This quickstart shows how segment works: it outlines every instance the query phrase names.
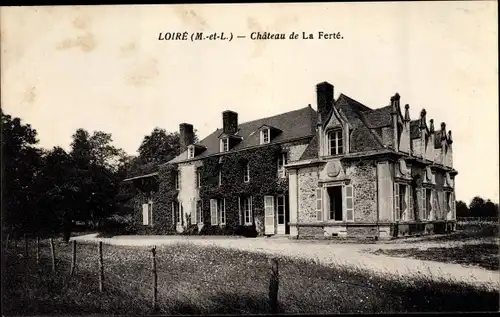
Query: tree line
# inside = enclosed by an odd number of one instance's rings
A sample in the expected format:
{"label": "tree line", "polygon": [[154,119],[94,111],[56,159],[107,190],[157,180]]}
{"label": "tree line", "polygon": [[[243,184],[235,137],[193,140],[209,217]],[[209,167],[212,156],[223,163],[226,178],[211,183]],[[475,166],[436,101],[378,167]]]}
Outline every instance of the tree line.
{"label": "tree line", "polygon": [[38,146],[39,141],[36,129],[26,122],[1,111],[2,127],[2,233],[11,235],[30,234],[44,235],[64,232],[67,236],[75,221],[98,223],[103,219],[118,212],[122,206],[120,197],[122,180],[126,177],[139,174],[159,163],[166,162],[180,153],[180,140],[178,132],[169,133],[164,129],[156,128],[144,138],[137,150],[138,156],[127,155],[124,150],[113,145],[112,134],[101,131],[90,132],[81,128],[73,134],[69,152],[58,146],[48,149],[44,149]]}
{"label": "tree line", "polygon": [[468,206],[464,201],[456,201],[456,217],[500,217],[498,203],[494,203],[489,199],[485,199],[479,196],[475,196],[471,201]]}

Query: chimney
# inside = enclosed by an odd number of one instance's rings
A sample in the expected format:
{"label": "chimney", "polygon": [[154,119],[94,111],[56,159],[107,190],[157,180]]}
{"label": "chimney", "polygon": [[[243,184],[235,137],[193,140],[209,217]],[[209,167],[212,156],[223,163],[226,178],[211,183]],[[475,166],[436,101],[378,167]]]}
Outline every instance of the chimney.
{"label": "chimney", "polygon": [[441,138],[442,140],[446,139],[446,126],[445,122],[442,122],[441,125]]}
{"label": "chimney", "polygon": [[404,120],[408,122],[411,121],[409,111],[409,104],[406,104],[405,107],[405,115]]}
{"label": "chimney", "polygon": [[234,135],[238,130],[238,114],[235,112],[228,110],[227,110],[222,113],[223,121],[223,133],[231,135]]}
{"label": "chimney", "polygon": [[193,144],[194,140],[194,132],[193,125],[186,123],[182,123],[179,125],[180,143],[180,151],[181,153],[185,151],[189,145]]}
{"label": "chimney", "polygon": [[426,127],[426,110],[424,109],[422,109],[421,113],[420,128],[423,129]]}
{"label": "chimney", "polygon": [[392,112],[397,114],[400,108],[400,97],[399,93],[396,93],[392,98],[391,96],[391,100]]}
{"label": "chimney", "polygon": [[334,98],[334,86],[327,82],[323,82],[316,85],[317,102],[318,120],[323,123],[330,110],[333,106]]}

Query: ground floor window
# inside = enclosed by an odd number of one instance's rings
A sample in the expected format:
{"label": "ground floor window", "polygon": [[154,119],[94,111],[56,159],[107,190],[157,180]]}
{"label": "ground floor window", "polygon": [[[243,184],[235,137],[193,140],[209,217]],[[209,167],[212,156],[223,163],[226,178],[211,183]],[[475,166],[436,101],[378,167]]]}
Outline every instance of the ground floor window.
{"label": "ground floor window", "polygon": [[252,197],[250,196],[248,197],[244,197],[243,200],[243,224],[246,225],[252,225],[253,223],[253,214]]}
{"label": "ground floor window", "polygon": [[197,214],[198,220],[197,218],[198,223],[203,223],[204,221],[203,215],[202,202],[201,200],[198,200],[196,206]]}
{"label": "ground floor window", "polygon": [[210,202],[211,224],[212,225],[225,225],[226,223],[225,198],[221,198],[217,199],[211,199]]}
{"label": "ground floor window", "polygon": [[153,202],[151,201],[147,202],[149,203],[145,203],[142,205],[143,217],[143,225],[152,225],[153,223],[153,211],[152,206],[153,208]]}
{"label": "ground floor window", "polygon": [[321,221],[323,218],[323,214],[325,214],[325,219],[332,221],[354,221],[354,191],[352,185],[335,185],[331,186],[321,187],[316,189],[316,202],[317,220]]}
{"label": "ground floor window", "polygon": [[410,190],[407,190],[408,185],[399,183],[396,183],[394,187],[394,220],[397,221],[402,220],[406,220],[409,207],[409,195]]}
{"label": "ground floor window", "polygon": [[446,192],[445,194],[446,199],[446,203],[447,219],[452,220],[456,219],[455,218],[455,205],[453,196],[454,196],[452,192]]}

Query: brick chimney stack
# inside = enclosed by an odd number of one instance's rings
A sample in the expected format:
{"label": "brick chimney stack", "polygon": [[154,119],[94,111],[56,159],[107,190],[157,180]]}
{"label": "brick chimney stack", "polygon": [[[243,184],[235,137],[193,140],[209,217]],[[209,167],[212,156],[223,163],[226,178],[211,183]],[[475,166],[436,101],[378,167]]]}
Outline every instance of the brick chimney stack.
{"label": "brick chimney stack", "polygon": [[316,85],[317,102],[318,120],[321,120],[321,123],[324,123],[327,115],[333,106],[334,100],[334,86],[327,82],[323,82]]}
{"label": "brick chimney stack", "polygon": [[185,151],[189,145],[193,144],[194,142],[194,130],[193,125],[186,123],[182,123],[179,125],[180,143],[180,151],[181,153]]}
{"label": "brick chimney stack", "polygon": [[223,125],[223,133],[231,135],[235,135],[238,130],[238,115],[235,111],[227,110],[222,113]]}

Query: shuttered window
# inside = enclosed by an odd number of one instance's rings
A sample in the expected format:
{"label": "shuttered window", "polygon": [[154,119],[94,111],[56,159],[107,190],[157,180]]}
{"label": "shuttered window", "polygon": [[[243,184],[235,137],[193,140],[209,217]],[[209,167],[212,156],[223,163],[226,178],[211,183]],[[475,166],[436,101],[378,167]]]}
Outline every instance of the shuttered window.
{"label": "shuttered window", "polygon": [[404,220],[412,220],[414,217],[414,204],[412,187],[409,184],[407,187],[409,206],[409,213],[406,214],[406,219]]}
{"label": "shuttered window", "polygon": [[317,188],[316,191],[316,205],[317,219],[318,221],[322,221],[323,220],[322,213],[322,188]]}
{"label": "shuttered window", "polygon": [[353,186],[351,185],[347,185],[345,186],[346,200],[346,220],[349,221],[354,221],[354,199]]}

